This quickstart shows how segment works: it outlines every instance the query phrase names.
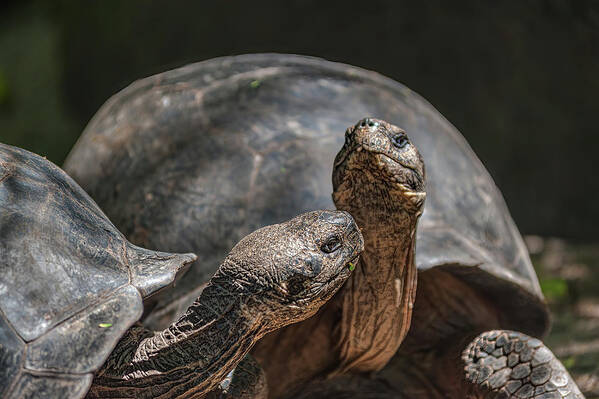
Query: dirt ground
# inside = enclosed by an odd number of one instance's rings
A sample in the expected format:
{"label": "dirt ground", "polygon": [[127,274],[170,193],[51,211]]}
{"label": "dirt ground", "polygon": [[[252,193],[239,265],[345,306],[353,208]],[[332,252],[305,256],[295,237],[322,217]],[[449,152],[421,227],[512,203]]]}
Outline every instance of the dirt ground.
{"label": "dirt ground", "polygon": [[599,398],[599,244],[577,244],[554,238],[546,239],[535,236],[527,236],[525,238],[543,290],[551,309],[553,320],[552,328],[545,342],[563,362],[577,382],[587,399]]}

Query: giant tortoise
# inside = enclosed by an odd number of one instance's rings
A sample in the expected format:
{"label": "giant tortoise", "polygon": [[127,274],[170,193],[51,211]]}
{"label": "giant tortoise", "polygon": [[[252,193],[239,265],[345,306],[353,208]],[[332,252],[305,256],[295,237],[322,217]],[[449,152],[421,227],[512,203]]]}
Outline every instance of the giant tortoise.
{"label": "giant tortoise", "polygon": [[[46,160],[27,151],[0,144],[0,342],[0,394],[3,398],[64,397],[72,398],[87,397],[200,398],[216,389],[226,396],[228,387],[222,385],[260,337],[269,332],[312,316],[347,279],[363,246],[363,238],[349,213],[338,211],[315,211],[300,215],[286,222],[261,228],[241,240],[230,252],[200,295],[178,320],[162,331],[151,331],[139,325],[131,327],[142,316],[142,299],[171,283],[180,269],[197,258],[192,254],[172,254],[147,250],[131,244],[119,233],[89,196],[61,170]],[[242,383],[263,383],[258,372],[255,379],[240,379]],[[248,388],[247,393],[264,394]]]}
{"label": "giant tortoise", "polygon": [[[424,356],[441,348],[454,349],[472,340],[477,334],[496,328],[517,330],[539,338],[548,330],[549,315],[524,244],[496,186],[461,135],[426,101],[402,85],[377,74],[354,67],[303,56],[265,54],[221,58],[183,67],[136,82],[109,100],[94,117],[65,162],[65,169],[83,186],[134,243],[177,251],[193,250],[199,254],[202,266],[191,271],[183,282],[166,294],[155,311],[157,324],[167,323],[173,316],[173,303],[184,299],[216,269],[217,261],[235,240],[255,228],[281,220],[310,209],[333,207],[330,175],[335,155],[344,142],[343,131],[361,115],[375,115],[405,129],[421,152],[428,169],[427,200],[417,234],[416,261],[418,284],[411,329],[397,356],[381,373],[394,381],[434,381],[430,370],[440,356]],[[321,334],[306,337],[295,347],[318,346]],[[410,379],[401,365],[404,361],[410,363]]]}
{"label": "giant tortoise", "polygon": [[[404,252],[401,238],[412,207],[403,204],[420,205],[424,195],[420,171],[423,166],[417,157],[409,156],[417,151],[402,130],[383,121],[367,118],[346,131],[346,142],[335,159],[333,171],[333,199],[338,209],[349,210],[355,217],[366,238],[366,250],[359,274],[372,274],[384,282],[376,286],[376,278],[370,278],[360,285],[363,279],[352,278],[334,298],[347,297],[353,314],[339,319],[340,331],[362,327],[350,340],[353,347],[366,346],[370,352],[364,351],[353,363],[349,379],[341,373],[329,372],[330,380],[299,384],[301,397],[324,398],[364,397],[451,398],[525,397],[546,398],[582,398],[580,392],[563,366],[542,342],[515,331],[497,330],[487,331],[472,339],[472,332],[465,331],[459,316],[467,319],[466,311],[491,319],[495,311],[491,304],[480,303],[463,290],[452,295],[440,295],[432,289],[424,298],[429,304],[425,315],[415,312],[418,317],[435,317],[434,310],[441,309],[450,317],[434,325],[436,337],[428,342],[419,337],[404,344],[404,351],[381,371],[377,382],[355,375],[357,371],[371,372],[380,370],[372,362],[384,356],[384,347],[371,337],[382,336],[392,343],[395,329],[402,326],[401,317],[409,317],[410,311],[400,300],[402,282],[386,271],[385,254],[399,264],[410,258],[408,253]],[[265,356],[266,365],[281,346],[294,356],[298,350],[280,337],[290,336],[298,341],[306,337],[294,332],[302,329],[291,326],[265,338],[258,346],[257,355]],[[371,317],[360,315],[359,308],[372,297],[367,292],[373,289],[380,293],[373,298],[389,311],[399,314],[394,317],[365,305],[366,311],[374,313]],[[344,361],[344,334],[339,334],[339,360]],[[394,284],[396,288],[395,304],[384,288]],[[366,318],[374,331],[360,324],[361,318]],[[278,378],[285,378],[279,370],[285,364],[277,364]],[[443,286],[452,283],[442,280]],[[370,339],[360,338],[365,333]],[[373,269],[372,260],[378,261]],[[260,353],[261,346],[268,350]],[[403,195],[394,194],[398,189]]]}

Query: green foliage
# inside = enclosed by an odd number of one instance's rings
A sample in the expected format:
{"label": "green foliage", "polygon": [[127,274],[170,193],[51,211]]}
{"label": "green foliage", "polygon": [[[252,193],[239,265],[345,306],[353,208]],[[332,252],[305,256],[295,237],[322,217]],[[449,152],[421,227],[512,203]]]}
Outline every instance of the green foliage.
{"label": "green foliage", "polygon": [[570,357],[563,359],[562,364],[568,369],[572,368],[576,363],[576,359],[574,356],[570,356]]}
{"label": "green foliage", "polygon": [[556,278],[552,278],[548,279],[541,280],[541,288],[543,293],[548,300],[553,301],[558,301],[562,300],[568,296],[568,286],[566,281],[562,279]]}
{"label": "green foliage", "polygon": [[552,316],[552,329],[545,342],[554,352],[573,376],[579,380],[588,379],[580,385],[588,398],[597,398],[599,393],[599,348],[597,338],[599,334],[599,318],[592,308],[599,305],[599,295],[597,289],[599,285],[599,247],[595,244],[576,244],[553,239],[546,240],[543,251],[532,257],[536,270],[540,278],[542,290],[548,301]]}

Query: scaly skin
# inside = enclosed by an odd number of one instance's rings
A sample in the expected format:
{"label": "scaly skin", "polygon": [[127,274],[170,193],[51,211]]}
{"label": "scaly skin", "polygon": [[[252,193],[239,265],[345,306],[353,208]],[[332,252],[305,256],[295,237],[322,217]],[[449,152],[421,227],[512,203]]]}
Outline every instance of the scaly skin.
{"label": "scaly skin", "polygon": [[269,332],[311,316],[330,298],[350,275],[349,262],[355,261],[363,247],[363,240],[353,219],[346,212],[318,211],[305,214],[284,223],[263,228],[247,236],[236,245],[196,301],[179,320],[163,331],[154,333],[139,327],[132,328],[119,343],[94,380],[88,397],[183,398],[198,398],[215,389],[248,353],[256,341]]}
{"label": "scaly skin", "polygon": [[365,251],[360,258],[358,269],[343,287],[315,317],[271,334],[259,342],[253,353],[266,370],[271,397],[276,398],[297,390],[308,381],[323,375],[376,371],[382,368],[394,354],[408,331],[416,288],[416,267],[414,261],[415,236],[416,226],[424,206],[424,166],[421,156],[402,130],[381,120],[367,118],[347,130],[345,144],[335,159],[333,178],[333,199],[338,209],[347,211],[354,217],[364,236]]}
{"label": "scaly skin", "polygon": [[462,359],[465,376],[463,387],[463,397],[470,398],[495,398],[502,399],[513,398],[550,399],[584,399],[584,397],[562,364],[542,342],[518,332],[498,330],[482,333],[471,342],[462,353]]}
{"label": "scaly skin", "polygon": [[219,384],[218,388],[208,394],[205,399],[268,399],[268,388],[265,374],[259,364],[252,357],[248,355],[237,365],[233,371],[229,373],[225,379]]}

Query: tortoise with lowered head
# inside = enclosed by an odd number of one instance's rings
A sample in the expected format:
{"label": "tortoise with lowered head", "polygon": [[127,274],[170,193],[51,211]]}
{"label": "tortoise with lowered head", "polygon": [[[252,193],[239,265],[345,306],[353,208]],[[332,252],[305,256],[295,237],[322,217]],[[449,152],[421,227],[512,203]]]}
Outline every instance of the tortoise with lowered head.
{"label": "tortoise with lowered head", "polygon": [[96,376],[88,397],[134,397],[195,398],[214,390],[249,352],[255,343],[264,335],[277,329],[312,316],[337,290],[346,281],[363,246],[361,235],[351,216],[344,212],[316,211],[300,215],[284,223],[264,227],[246,236],[233,248],[197,299],[177,321],[163,331],[153,333],[142,327],[131,329],[120,342]]}
{"label": "tortoise with lowered head", "polygon": [[[416,359],[447,343],[457,347],[464,335],[470,340],[483,331],[499,328],[517,330],[538,337],[546,332],[549,322],[547,309],[523,242],[494,183],[461,135],[429,104],[407,88],[375,73],[307,57],[268,54],[219,58],[140,80],[111,99],[94,117],[67,160],[64,167],[87,189],[132,241],[146,245],[180,251],[193,250],[200,254],[202,267],[194,269],[184,282],[169,293],[155,314],[172,317],[172,299],[183,298],[212,273],[220,256],[234,239],[259,226],[272,223],[304,210],[332,207],[330,169],[344,139],[342,133],[357,115],[375,115],[405,128],[427,162],[427,200],[417,234],[415,261],[419,273],[412,327],[391,366],[381,371],[407,375],[395,366],[397,359]],[[411,362],[416,376],[429,377],[431,362]],[[304,344],[318,350],[321,335],[304,336]],[[400,280],[398,292],[404,288]]]}
{"label": "tortoise with lowered head", "polygon": [[[45,159],[23,150],[0,144],[0,292],[0,395],[4,398],[51,397],[142,397],[198,397],[219,388],[260,337],[273,330],[311,316],[346,280],[364,242],[350,214],[334,211],[317,211],[304,214],[283,223],[262,228],[244,238],[231,251],[199,297],[177,321],[163,331],[154,332],[133,324],[142,315],[142,298],[171,283],[181,268],[195,259],[193,254],[171,254],[147,250],[130,244],[115,228],[92,200],[63,172]],[[255,380],[240,378],[240,383],[263,383],[251,362],[244,362],[254,369]],[[264,393],[245,387],[250,394]]]}

